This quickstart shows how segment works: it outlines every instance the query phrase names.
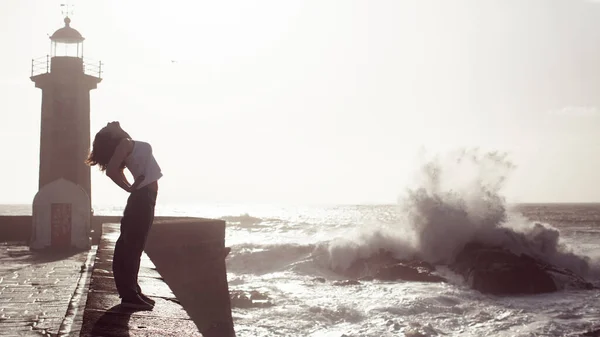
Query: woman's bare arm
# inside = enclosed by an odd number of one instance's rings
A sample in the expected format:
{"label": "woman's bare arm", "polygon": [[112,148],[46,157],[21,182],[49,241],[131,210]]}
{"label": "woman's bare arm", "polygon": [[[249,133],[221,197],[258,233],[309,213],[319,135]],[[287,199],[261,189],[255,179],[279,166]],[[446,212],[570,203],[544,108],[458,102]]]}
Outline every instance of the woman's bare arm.
{"label": "woman's bare arm", "polygon": [[127,139],[123,139],[116,148],[114,153],[112,157],[107,166],[106,172],[107,176],[113,180],[116,184],[127,192],[131,192],[131,184],[127,180],[124,174],[122,164],[129,154],[131,150],[131,140]]}

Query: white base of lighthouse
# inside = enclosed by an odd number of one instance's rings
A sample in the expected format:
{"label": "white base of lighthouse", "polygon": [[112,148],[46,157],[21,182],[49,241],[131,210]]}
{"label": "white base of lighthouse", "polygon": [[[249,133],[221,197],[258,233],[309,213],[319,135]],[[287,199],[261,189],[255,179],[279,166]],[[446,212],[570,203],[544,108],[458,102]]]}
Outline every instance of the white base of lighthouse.
{"label": "white base of lighthouse", "polygon": [[90,198],[83,188],[68,180],[60,178],[42,187],[35,196],[33,204],[32,229],[32,236],[30,242],[30,249],[89,249],[91,245],[90,234],[91,211]]}

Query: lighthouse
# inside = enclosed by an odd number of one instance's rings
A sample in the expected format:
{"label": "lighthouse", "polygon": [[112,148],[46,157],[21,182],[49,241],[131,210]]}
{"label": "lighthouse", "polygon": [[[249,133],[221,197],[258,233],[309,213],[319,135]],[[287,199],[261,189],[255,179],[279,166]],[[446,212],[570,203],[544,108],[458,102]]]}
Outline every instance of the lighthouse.
{"label": "lighthouse", "polygon": [[94,63],[84,60],[83,47],[84,37],[71,26],[71,20],[67,15],[64,19],[64,27],[57,30],[50,36],[51,46],[50,54],[44,57],[32,60],[31,79],[42,92],[41,107],[39,168],[39,190],[34,199],[33,210],[33,222],[31,246],[36,248],[53,247],[74,247],[84,248],[89,245],[88,241],[91,213],[91,172],[85,161],[90,148],[90,91],[96,88],[101,81],[102,70],[100,62]]}

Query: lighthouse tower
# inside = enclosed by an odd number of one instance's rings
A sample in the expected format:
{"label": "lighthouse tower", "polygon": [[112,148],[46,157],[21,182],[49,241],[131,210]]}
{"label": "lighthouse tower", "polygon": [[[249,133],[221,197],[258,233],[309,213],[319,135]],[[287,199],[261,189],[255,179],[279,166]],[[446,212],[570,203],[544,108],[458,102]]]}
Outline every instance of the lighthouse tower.
{"label": "lighthouse tower", "polygon": [[42,91],[39,188],[59,178],[63,178],[82,187],[91,196],[91,178],[90,167],[84,163],[90,147],[90,91],[96,88],[101,79],[101,63],[95,64],[84,63],[83,54],[83,43],[84,39],[78,31],[70,26],[71,19],[66,16],[64,20],[65,26],[59,29],[50,37],[51,43],[51,54],[42,59],[32,60],[32,80]]}
{"label": "lighthouse tower", "polygon": [[67,15],[64,19],[64,27],[57,30],[50,36],[51,44],[51,54],[41,58],[32,60],[31,79],[42,91],[41,114],[39,181],[39,191],[34,200],[32,246],[44,247],[49,246],[86,246],[82,242],[88,236],[91,210],[91,172],[85,161],[90,148],[90,91],[96,88],[101,79],[101,62],[94,64],[83,60],[83,45],[84,37],[75,29],[71,27],[71,20]]}

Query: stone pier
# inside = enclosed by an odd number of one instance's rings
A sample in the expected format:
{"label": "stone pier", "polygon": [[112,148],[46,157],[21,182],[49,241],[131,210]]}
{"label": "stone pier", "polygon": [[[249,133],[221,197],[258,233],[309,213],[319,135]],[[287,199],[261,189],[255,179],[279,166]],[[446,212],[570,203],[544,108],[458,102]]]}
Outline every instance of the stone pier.
{"label": "stone pier", "polygon": [[[119,217],[94,217],[92,228],[97,238],[91,251],[57,253],[40,251],[30,254],[28,248],[23,243],[28,241],[31,234],[31,216],[0,216],[0,241],[22,242],[16,246],[20,253],[10,253],[2,262],[8,268],[23,268],[23,256],[34,254],[40,259],[49,255],[51,261],[12,273],[10,280],[0,278],[4,291],[0,291],[0,303],[19,303],[7,282],[12,281],[16,287],[29,290],[22,292],[27,306],[38,305],[43,314],[35,313],[31,309],[10,311],[10,320],[5,319],[9,313],[6,308],[0,309],[0,329],[3,333],[22,335],[37,334],[41,330],[52,334],[68,329],[71,335],[80,331],[82,336],[174,336],[235,337],[232,319],[225,261],[228,251],[224,244],[225,222],[220,220],[191,218],[157,217],[149,236],[139,276],[140,285],[145,293],[157,302],[153,311],[129,312],[120,308],[112,274],[112,259],[115,243],[119,234]],[[51,305],[58,310],[52,317],[46,317],[44,308],[47,290],[35,288],[49,280],[55,283],[62,280],[71,283],[53,288],[58,293],[51,295],[51,300],[64,299],[64,306]],[[115,220],[101,225],[93,224],[107,220]],[[87,271],[91,276],[81,278]],[[56,272],[60,266],[62,275]],[[20,275],[26,278],[19,282]]]}

